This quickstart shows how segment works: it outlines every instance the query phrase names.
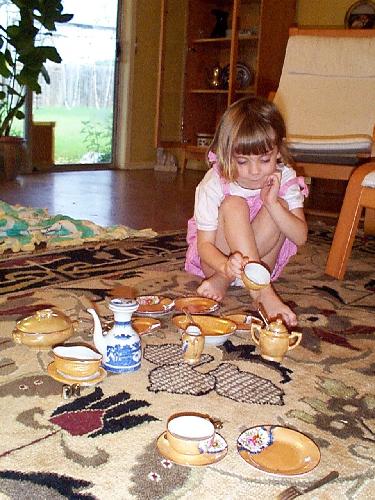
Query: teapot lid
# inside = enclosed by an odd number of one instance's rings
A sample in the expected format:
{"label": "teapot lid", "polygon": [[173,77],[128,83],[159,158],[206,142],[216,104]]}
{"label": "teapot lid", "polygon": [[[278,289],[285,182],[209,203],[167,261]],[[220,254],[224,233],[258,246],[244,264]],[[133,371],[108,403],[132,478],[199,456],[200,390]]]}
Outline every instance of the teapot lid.
{"label": "teapot lid", "polygon": [[59,311],[51,309],[43,309],[35,312],[35,314],[27,317],[17,322],[16,326],[18,330],[27,333],[43,333],[47,334],[62,331],[72,326],[72,323],[69,317]]}
{"label": "teapot lid", "polygon": [[278,317],[276,320],[268,324],[267,330],[271,331],[276,335],[282,335],[289,334],[289,332],[285,325],[284,325],[282,320]]}
{"label": "teapot lid", "polygon": [[194,324],[191,324],[187,326],[186,331],[187,334],[195,336],[199,336],[202,335],[202,332],[199,326]]}
{"label": "teapot lid", "polygon": [[131,312],[137,310],[139,306],[138,302],[134,299],[116,298],[111,300],[108,307],[114,312],[124,312],[128,311]]}

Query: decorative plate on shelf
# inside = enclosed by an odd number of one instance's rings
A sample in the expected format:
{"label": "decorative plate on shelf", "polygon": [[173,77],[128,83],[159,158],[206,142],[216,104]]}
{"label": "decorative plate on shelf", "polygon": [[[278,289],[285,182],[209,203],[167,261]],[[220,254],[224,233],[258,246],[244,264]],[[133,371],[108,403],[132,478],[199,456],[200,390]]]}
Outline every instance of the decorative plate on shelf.
{"label": "decorative plate on shelf", "polygon": [[[239,62],[236,65],[236,83],[235,87],[239,90],[244,89],[251,85],[254,82],[255,76],[254,70],[245,64],[246,63]],[[223,88],[228,88],[229,82],[229,70],[230,66],[228,63],[223,69],[222,77],[223,83]]]}
{"label": "decorative plate on shelf", "polygon": [[344,22],[346,28],[355,29],[371,29],[375,28],[375,3],[372,1],[357,1],[350,6],[346,13]]}

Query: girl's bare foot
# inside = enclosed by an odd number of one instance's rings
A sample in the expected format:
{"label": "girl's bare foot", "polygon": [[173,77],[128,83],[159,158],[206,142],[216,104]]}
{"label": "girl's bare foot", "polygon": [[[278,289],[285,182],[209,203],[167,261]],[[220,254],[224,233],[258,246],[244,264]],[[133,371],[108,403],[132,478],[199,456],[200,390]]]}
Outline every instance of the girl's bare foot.
{"label": "girl's bare foot", "polygon": [[197,289],[198,295],[205,297],[210,298],[217,301],[221,301],[224,297],[227,290],[230,284],[230,280],[221,274],[217,273],[202,281],[200,285]]}
{"label": "girl's bare foot", "polygon": [[252,296],[256,301],[261,303],[265,311],[268,318],[272,320],[278,316],[281,316],[288,326],[296,326],[297,322],[297,318],[294,312],[284,303],[281,300],[276,293],[272,286],[267,286]]}

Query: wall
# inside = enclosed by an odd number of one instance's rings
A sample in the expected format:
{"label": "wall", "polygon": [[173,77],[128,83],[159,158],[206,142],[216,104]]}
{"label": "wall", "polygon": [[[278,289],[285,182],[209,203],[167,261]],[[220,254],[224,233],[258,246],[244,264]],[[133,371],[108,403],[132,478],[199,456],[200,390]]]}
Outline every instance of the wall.
{"label": "wall", "polygon": [[299,25],[333,25],[343,27],[344,25],[344,20],[346,12],[351,5],[356,2],[353,0],[297,0],[297,21]]}

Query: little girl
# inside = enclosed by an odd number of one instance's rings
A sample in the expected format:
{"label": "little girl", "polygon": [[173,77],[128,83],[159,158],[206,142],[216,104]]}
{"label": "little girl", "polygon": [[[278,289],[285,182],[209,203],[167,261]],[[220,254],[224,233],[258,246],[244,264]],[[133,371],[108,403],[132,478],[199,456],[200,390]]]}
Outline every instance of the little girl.
{"label": "little girl", "polygon": [[[221,301],[230,284],[243,285],[240,278],[244,265],[249,261],[260,261],[271,270],[271,281],[277,279],[290,257],[297,252],[297,246],[305,244],[307,237],[307,226],[303,210],[303,201],[308,192],[303,179],[296,177],[296,171],[287,165],[290,160],[284,140],[286,133],[284,120],[274,104],[262,98],[248,96],[231,105],[222,117],[211,145],[208,160],[211,166],[196,190],[194,216],[188,223],[187,241],[189,245],[185,265],[186,271],[205,278],[197,289],[199,295]],[[256,303],[261,303],[270,319],[280,315],[289,326],[296,325],[296,315],[277,295],[272,284],[260,290],[249,292]]]}

